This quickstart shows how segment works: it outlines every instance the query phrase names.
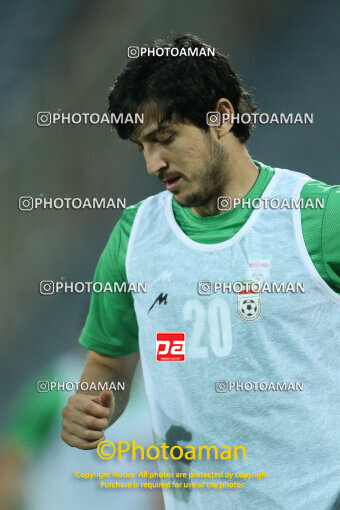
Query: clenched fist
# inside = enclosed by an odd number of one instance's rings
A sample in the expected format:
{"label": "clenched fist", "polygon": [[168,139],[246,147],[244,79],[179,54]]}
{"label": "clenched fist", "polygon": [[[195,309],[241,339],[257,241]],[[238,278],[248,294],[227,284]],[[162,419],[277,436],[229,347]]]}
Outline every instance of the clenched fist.
{"label": "clenched fist", "polygon": [[104,430],[109,426],[114,410],[115,404],[114,397],[111,391],[102,391],[98,397],[79,393],[71,396],[68,401],[67,406],[62,410],[63,419],[61,436],[64,441],[71,446],[86,450],[93,449],[104,439]]}

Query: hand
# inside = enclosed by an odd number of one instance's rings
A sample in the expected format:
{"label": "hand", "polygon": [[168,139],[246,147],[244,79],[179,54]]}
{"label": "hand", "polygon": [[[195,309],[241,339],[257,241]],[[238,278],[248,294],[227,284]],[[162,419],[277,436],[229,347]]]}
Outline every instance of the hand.
{"label": "hand", "polygon": [[64,441],[71,446],[86,450],[95,449],[104,438],[104,431],[109,425],[114,411],[115,403],[112,391],[102,391],[98,397],[93,396],[80,393],[71,396],[68,401],[67,406],[62,410],[63,419],[61,436]]}

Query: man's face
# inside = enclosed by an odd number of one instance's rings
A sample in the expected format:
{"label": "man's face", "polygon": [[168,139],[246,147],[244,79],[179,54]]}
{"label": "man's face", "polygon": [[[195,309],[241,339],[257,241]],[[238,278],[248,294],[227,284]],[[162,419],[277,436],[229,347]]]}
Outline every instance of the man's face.
{"label": "man's face", "polygon": [[177,202],[184,207],[196,207],[204,205],[215,199],[222,193],[227,181],[226,165],[227,161],[227,153],[224,147],[212,137],[210,131],[204,131],[191,124],[171,122],[165,125],[159,131],[157,122],[151,122],[144,125],[137,135],[131,138],[143,151],[148,173],[157,176],[164,184],[167,189],[172,192]]}

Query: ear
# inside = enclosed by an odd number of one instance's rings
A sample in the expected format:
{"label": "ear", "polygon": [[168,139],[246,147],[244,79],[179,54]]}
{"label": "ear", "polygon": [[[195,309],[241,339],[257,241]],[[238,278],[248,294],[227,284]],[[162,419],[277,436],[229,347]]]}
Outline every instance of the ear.
{"label": "ear", "polygon": [[217,101],[215,111],[219,113],[219,124],[214,127],[217,137],[220,138],[224,136],[229,133],[233,126],[234,109],[232,103],[226,98],[222,98]]}

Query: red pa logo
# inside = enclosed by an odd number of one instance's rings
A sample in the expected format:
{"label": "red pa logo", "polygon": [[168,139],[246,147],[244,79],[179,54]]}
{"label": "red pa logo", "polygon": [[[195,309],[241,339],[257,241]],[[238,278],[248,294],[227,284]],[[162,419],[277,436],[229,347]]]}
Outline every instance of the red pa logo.
{"label": "red pa logo", "polygon": [[181,332],[162,332],[160,333],[156,333],[156,342],[155,346],[156,356],[156,362],[165,361],[172,361],[185,362],[185,333]]}

